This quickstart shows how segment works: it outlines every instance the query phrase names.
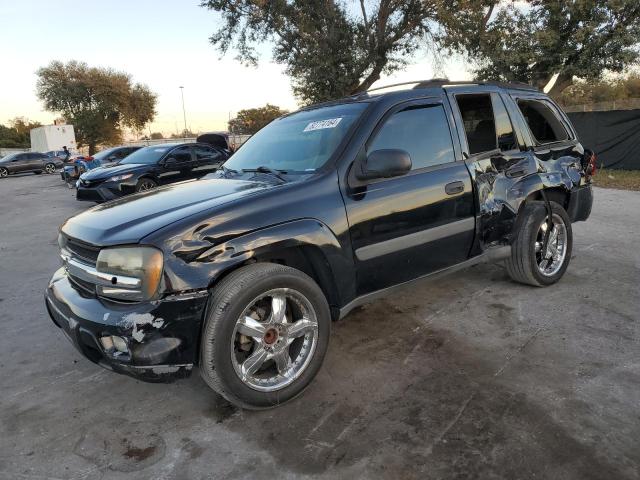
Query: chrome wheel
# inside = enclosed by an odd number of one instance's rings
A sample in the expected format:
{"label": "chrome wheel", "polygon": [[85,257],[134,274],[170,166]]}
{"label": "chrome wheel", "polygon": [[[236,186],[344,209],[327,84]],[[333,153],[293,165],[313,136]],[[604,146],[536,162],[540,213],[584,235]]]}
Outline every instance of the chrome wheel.
{"label": "chrome wheel", "polygon": [[8,170],[5,168],[0,168],[0,177],[3,178],[8,176]]}
{"label": "chrome wheel", "polygon": [[52,174],[55,173],[56,168],[54,164],[50,163],[46,165],[45,166],[45,170],[48,174]]}
{"label": "chrome wheel", "polygon": [[541,274],[547,276],[553,276],[561,269],[566,257],[567,247],[567,230],[562,218],[558,214],[553,214],[552,219],[552,227],[545,251],[543,251],[544,238],[548,229],[547,218],[543,221],[538,230],[535,246],[536,263]]}
{"label": "chrome wheel", "polygon": [[318,336],[318,325],[316,313],[308,299],[298,291],[287,288],[279,288],[261,294],[250,303],[236,322],[231,342],[231,357],[234,370],[243,383],[256,390],[268,392],[281,389],[292,383],[305,371],[315,352]]}

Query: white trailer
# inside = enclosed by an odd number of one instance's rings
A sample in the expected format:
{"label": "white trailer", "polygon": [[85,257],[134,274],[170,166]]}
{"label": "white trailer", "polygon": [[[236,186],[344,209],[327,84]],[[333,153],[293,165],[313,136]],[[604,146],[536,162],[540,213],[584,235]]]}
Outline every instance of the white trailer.
{"label": "white trailer", "polygon": [[73,125],[47,125],[35,128],[30,131],[31,151],[38,152],[56,151],[61,150],[64,145],[72,152],[77,151],[74,129]]}

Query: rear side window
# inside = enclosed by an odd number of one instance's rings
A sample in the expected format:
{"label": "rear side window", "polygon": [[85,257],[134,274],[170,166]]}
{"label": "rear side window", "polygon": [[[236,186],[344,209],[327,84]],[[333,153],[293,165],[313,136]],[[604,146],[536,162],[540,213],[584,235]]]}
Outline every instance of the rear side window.
{"label": "rear side window", "polygon": [[414,170],[451,162],[455,159],[449,126],[445,112],[442,105],[425,105],[423,106],[413,106],[395,113],[388,118],[367,148],[368,152],[383,149],[400,149],[408,152],[412,162],[412,170]]}
{"label": "rear side window", "polygon": [[510,118],[503,101],[498,94],[492,94],[492,100],[495,118],[497,138],[498,148],[502,151],[509,151],[518,149],[518,144]]}
{"label": "rear side window", "polygon": [[540,144],[562,141],[568,139],[568,134],[561,121],[551,108],[542,101],[529,99],[519,99],[517,103],[534,138]]}
{"label": "rear side window", "polygon": [[196,159],[201,161],[206,160],[213,160],[220,156],[219,151],[215,150],[216,149],[201,146],[197,146],[195,149]]}
{"label": "rear side window", "polygon": [[184,163],[192,161],[191,152],[191,147],[181,147],[172,151],[168,156],[175,158],[178,163]]}
{"label": "rear side window", "polygon": [[497,149],[496,133],[496,127],[493,112],[491,97],[489,94],[476,94],[472,95],[457,95],[456,99],[462,118],[467,139],[470,155],[493,150]]}

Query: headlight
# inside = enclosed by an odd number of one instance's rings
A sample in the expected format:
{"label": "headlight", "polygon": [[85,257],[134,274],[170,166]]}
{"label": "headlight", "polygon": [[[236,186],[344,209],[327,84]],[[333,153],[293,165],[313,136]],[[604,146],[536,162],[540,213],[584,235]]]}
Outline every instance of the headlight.
{"label": "headlight", "polygon": [[117,247],[102,249],[98,256],[96,267],[97,272],[113,276],[113,286],[97,285],[97,293],[102,296],[120,300],[139,301],[149,300],[156,294],[162,277],[163,265],[163,255],[160,250],[150,247]]}
{"label": "headlight", "polygon": [[108,181],[122,181],[131,178],[133,175],[133,173],[127,173],[129,174],[124,174],[111,177]]}

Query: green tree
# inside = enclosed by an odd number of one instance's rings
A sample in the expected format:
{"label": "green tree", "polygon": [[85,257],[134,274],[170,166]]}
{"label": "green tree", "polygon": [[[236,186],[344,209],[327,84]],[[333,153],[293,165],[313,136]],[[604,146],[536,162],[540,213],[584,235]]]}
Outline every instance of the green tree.
{"label": "green tree", "polygon": [[55,60],[49,65],[38,70],[37,94],[47,110],[60,113],[74,126],[78,145],[88,145],[90,154],[95,152],[96,146],[103,143],[112,144],[120,142],[123,128],[127,127],[140,131],[155,115],[156,95],[145,86],[140,84],[133,84],[130,75],[109,69],[90,67],[84,62],[71,61],[66,64]]}
{"label": "green tree", "polygon": [[164,137],[162,133],[158,132],[155,132],[151,133],[150,137],[152,140],[163,139]]}
{"label": "green tree", "polygon": [[367,90],[384,73],[390,73],[403,67],[412,53],[429,43],[440,0],[377,0],[354,2],[344,2],[337,0],[205,0],[200,5],[219,13],[223,24],[209,39],[223,53],[234,47],[240,61],[256,65],[258,58],[255,45],[266,40],[274,42],[273,58],[276,62],[286,65],[286,73],[291,76],[294,94],[304,103],[323,101]]}
{"label": "green tree", "polygon": [[29,148],[30,144],[30,130],[42,125],[38,122],[33,122],[23,117],[17,117],[9,121],[9,126],[0,125],[0,147],[11,148]]}
{"label": "green tree", "polygon": [[439,16],[444,34],[440,39],[443,45],[465,54],[475,67],[475,76],[482,80],[522,81],[543,88],[557,74],[557,79],[550,93],[555,96],[573,83],[576,77],[589,80],[601,78],[604,72],[620,72],[639,58],[637,46],[640,41],[640,3],[636,0],[613,0],[609,1],[589,0],[560,1],[556,0],[530,0],[525,7],[492,0],[444,0],[442,8],[451,14]]}
{"label": "green tree", "polygon": [[556,100],[561,104],[565,106],[576,105],[589,105],[601,102],[609,102],[622,101],[630,99],[640,99],[640,74],[636,73],[631,73],[625,76],[592,80],[576,80],[572,85],[568,87],[556,96]]}
{"label": "green tree", "polygon": [[254,134],[273,120],[289,112],[277,106],[268,104],[263,107],[240,110],[235,117],[228,122],[228,127],[231,132],[239,134]]}

